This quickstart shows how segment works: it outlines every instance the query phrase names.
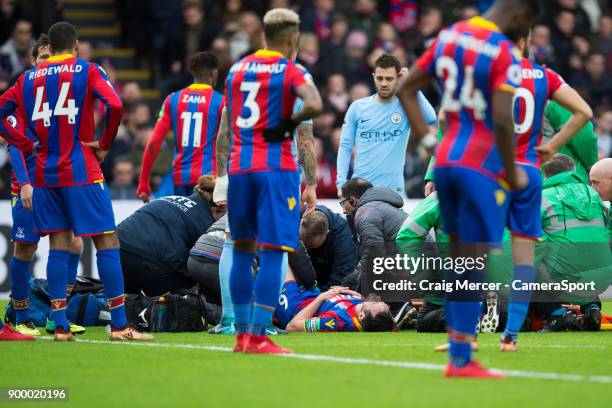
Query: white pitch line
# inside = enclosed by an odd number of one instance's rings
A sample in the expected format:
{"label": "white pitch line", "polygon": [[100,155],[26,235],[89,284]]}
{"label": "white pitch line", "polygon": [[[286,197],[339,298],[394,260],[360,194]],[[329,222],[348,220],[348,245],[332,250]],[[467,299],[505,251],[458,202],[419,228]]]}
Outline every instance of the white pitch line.
{"label": "white pitch line", "polygon": [[[439,371],[444,369],[446,365],[419,362],[378,360],[309,354],[297,354],[274,355],[283,358],[290,358],[313,361],[323,361],[357,365],[368,365],[403,368]],[[560,373],[502,369],[492,369],[492,371],[502,373],[510,377],[523,378],[567,381],[576,382],[584,382],[612,384],[612,377],[595,375],[567,374]],[[232,348],[218,346],[172,343],[136,342],[114,342],[102,340],[94,340],[78,339],[78,343],[104,344],[142,347],[161,348],[191,349],[213,351],[231,352]],[[42,335],[39,339],[52,340],[52,337]]]}
{"label": "white pitch line", "polygon": [[[562,345],[554,344],[550,345],[536,344],[521,344],[520,349],[537,348],[567,349],[581,349],[612,350],[612,347],[592,345]],[[360,345],[365,346],[388,347],[403,347],[401,346],[410,347],[430,347],[429,345],[421,343],[391,343],[387,344],[369,343],[360,343]],[[498,348],[500,344],[491,344],[479,343],[479,347]],[[326,345],[337,346],[345,346],[345,343],[326,343]]]}

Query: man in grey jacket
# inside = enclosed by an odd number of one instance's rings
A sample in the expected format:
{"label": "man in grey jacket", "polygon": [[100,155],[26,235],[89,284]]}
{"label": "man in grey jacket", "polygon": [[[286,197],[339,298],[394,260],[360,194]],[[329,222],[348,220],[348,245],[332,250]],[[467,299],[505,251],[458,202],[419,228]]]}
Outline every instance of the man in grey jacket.
{"label": "man in grey jacket", "polygon": [[374,259],[381,257],[393,257],[397,252],[395,241],[396,236],[407,215],[402,209],[404,203],[402,197],[385,186],[374,186],[366,180],[359,178],[353,178],[344,184],[341,189],[340,203],[349,223],[357,237],[362,254],[362,260],[356,271],[345,279],[344,283],[352,287],[357,287],[365,296],[370,292],[370,288],[359,285],[361,280],[360,271],[366,272],[370,269]]}

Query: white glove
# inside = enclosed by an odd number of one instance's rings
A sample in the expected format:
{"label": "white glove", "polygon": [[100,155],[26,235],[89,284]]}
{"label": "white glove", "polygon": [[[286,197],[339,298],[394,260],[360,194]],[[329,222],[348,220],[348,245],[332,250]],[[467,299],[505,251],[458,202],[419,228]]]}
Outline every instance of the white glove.
{"label": "white glove", "polygon": [[219,205],[227,203],[228,179],[228,175],[224,175],[216,179],[215,187],[213,193],[213,201]]}

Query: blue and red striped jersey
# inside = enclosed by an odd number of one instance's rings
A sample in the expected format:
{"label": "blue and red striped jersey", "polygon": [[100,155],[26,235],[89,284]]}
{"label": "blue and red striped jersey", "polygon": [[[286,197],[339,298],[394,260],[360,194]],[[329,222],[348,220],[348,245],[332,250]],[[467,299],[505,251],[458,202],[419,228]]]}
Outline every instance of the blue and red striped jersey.
{"label": "blue and red striped jersey", "polygon": [[[20,192],[20,188],[24,185],[33,183],[30,181],[34,178],[36,161],[34,154],[23,154],[19,149],[8,143],[7,148],[11,162],[11,193],[18,195]],[[15,115],[8,116],[8,122],[21,134],[26,134],[31,140],[35,141],[34,137],[28,134],[24,128],[24,122],[20,117],[19,119],[17,111]]]}
{"label": "blue and red striped jersey", "polygon": [[[357,306],[363,303],[363,300],[355,296],[340,294],[324,302],[319,308],[315,316],[309,319],[305,323],[306,331],[337,332],[347,332],[362,331],[361,325],[357,315]],[[302,310],[315,299],[311,298],[299,305],[298,310]]]}
{"label": "blue and red striped jersey", "polygon": [[45,62],[21,75],[13,87],[0,97],[0,118],[17,111],[25,120],[25,126],[40,144],[36,154],[35,187],[75,186],[93,183],[104,179],[93,149],[83,146],[81,142],[94,142],[94,101],[100,99],[106,107],[106,125],[98,141],[102,150],[108,150],[120,123],[122,108],[122,103],[102,68],[97,65],[77,58],[69,54],[64,54],[51,57]]}
{"label": "blue and red striped jersey", "polygon": [[566,85],[565,81],[556,72],[531,62],[524,57],[521,62],[522,74],[522,83],[515,93],[513,108],[513,116],[517,138],[516,147],[516,162],[535,166],[539,168],[541,164],[541,158],[539,154],[534,148],[540,144],[542,136],[544,113],[546,105],[558,89]]}
{"label": "blue and red striped jersey", "polygon": [[175,185],[187,186],[197,184],[198,178],[203,175],[216,175],[216,139],[224,106],[224,100],[223,95],[213,90],[210,85],[202,84],[193,84],[169,95],[164,101],[159,117],[143,158],[140,186],[149,186],[149,177],[154,158],[149,152],[151,145],[154,152],[158,152],[165,136],[172,128],[174,135],[174,143],[175,157],[173,161],[173,181]]}
{"label": "blue and red striped jersey", "polygon": [[264,129],[277,127],[282,118],[288,118],[292,114],[296,97],[296,89],[311,79],[307,71],[277,52],[266,50],[260,50],[235,63],[231,68],[227,78],[225,94],[232,134],[232,145],[229,163],[229,174],[274,170],[297,170],[297,165],[292,149],[292,139],[280,143],[268,143],[263,136]]}
{"label": "blue and red striped jersey", "polygon": [[454,166],[467,167],[478,171],[492,178],[497,179],[503,176],[503,163],[495,142],[492,115],[492,99],[494,92],[501,90],[512,92],[521,84],[520,53],[513,43],[499,29],[495,24],[480,17],[476,17],[457,23],[441,32],[430,48],[416,61],[416,66],[436,78],[443,92],[442,105],[445,114],[447,127],[446,132],[436,152],[436,166]]}

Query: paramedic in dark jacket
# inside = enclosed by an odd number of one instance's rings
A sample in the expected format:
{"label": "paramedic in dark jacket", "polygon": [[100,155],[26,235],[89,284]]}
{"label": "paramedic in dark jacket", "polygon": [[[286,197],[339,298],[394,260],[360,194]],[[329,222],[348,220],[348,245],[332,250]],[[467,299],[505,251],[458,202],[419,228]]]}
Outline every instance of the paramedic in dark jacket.
{"label": "paramedic in dark jacket", "polygon": [[201,176],[194,194],[188,197],[168,196],[152,201],[145,205],[118,225],[118,234],[121,248],[120,252],[125,284],[126,293],[138,293],[143,292],[148,296],[157,296],[176,289],[193,287],[196,282],[188,276],[187,263],[190,251],[199,237],[218,219],[225,213],[225,208],[215,206],[212,200],[212,194],[214,187],[214,179],[209,176]]}
{"label": "paramedic in dark jacket", "polygon": [[361,271],[366,272],[363,267],[367,264],[370,269],[375,258],[384,257],[393,257],[398,253],[395,239],[407,215],[402,209],[404,203],[402,197],[385,186],[374,186],[366,180],[359,178],[354,178],[342,185],[340,201],[347,218],[352,221],[362,256],[360,267],[344,280],[343,286],[348,286],[365,295],[370,292],[370,288],[360,287]]}
{"label": "paramedic in dark jacket", "polygon": [[301,220],[300,231],[301,239],[308,251],[309,256],[315,271],[319,289],[324,292],[332,286],[339,286],[344,278],[354,271],[359,261],[359,251],[346,220],[343,216],[332,211],[327,207],[318,205],[315,211]]}

